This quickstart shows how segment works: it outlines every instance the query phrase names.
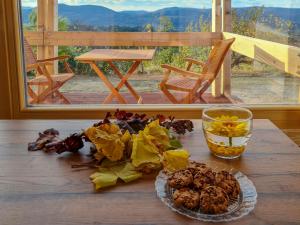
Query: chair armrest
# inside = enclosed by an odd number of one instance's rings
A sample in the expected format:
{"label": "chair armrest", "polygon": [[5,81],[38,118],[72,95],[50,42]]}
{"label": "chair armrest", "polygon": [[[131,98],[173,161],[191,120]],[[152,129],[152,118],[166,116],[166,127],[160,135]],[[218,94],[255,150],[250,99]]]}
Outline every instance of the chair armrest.
{"label": "chair armrest", "polygon": [[164,64],[160,66],[163,68],[171,71],[172,71],[179,74],[183,76],[190,76],[198,78],[200,77],[200,74],[197,73],[184,70],[183,69],[172,66],[170,65]]}
{"label": "chair armrest", "polygon": [[37,60],[38,63],[51,62],[51,61],[64,60],[70,58],[70,56],[64,55],[65,56],[61,56],[45,59],[41,60]]}
{"label": "chair armrest", "polygon": [[185,58],[185,61],[188,61],[190,63],[195,64],[199,66],[204,67],[205,65],[205,63],[201,61],[198,61],[194,59],[190,58]]}

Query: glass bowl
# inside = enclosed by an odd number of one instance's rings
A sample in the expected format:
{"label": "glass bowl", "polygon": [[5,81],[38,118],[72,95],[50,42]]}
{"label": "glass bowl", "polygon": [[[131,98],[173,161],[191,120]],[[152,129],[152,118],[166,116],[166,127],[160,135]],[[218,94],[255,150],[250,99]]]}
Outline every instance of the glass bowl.
{"label": "glass bowl", "polygon": [[253,116],[250,110],[244,108],[236,107],[212,107],[204,110],[202,117],[203,129],[205,137],[208,147],[213,154],[218,157],[225,159],[232,159],[237,158],[241,156],[245,150],[248,142],[251,136],[253,123]]}
{"label": "glass bowl", "polygon": [[207,214],[203,213],[200,209],[195,210],[191,210],[184,207],[177,207],[174,202],[172,196],[175,190],[169,186],[167,182],[169,176],[162,170],[156,178],[155,186],[158,196],[164,204],[165,204],[173,211],[180,214],[190,218],[206,222],[227,222],[236,220],[241,218],[249,214],[255,207],[257,200],[257,192],[255,187],[251,180],[247,176],[240,172],[233,173],[235,177],[239,183],[241,190],[240,194],[236,200],[231,200],[229,205],[228,212],[221,214]]}

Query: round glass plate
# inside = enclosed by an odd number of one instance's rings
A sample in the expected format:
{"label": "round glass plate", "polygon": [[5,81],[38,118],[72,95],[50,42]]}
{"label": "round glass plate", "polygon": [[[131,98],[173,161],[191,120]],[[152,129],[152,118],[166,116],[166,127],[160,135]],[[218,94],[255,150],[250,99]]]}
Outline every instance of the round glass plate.
{"label": "round glass plate", "polygon": [[164,171],[160,171],[156,179],[155,184],[156,189],[158,197],[173,211],[193,219],[199,220],[207,222],[226,222],[235,220],[247,215],[253,210],[256,204],[257,200],[257,194],[256,189],[252,181],[248,179],[246,175],[245,175],[240,172],[233,174],[239,183],[241,188],[241,192],[239,196],[236,200],[230,202],[230,205],[227,212],[222,214],[217,214],[215,215],[202,213],[201,210],[192,210],[182,207],[176,207],[173,202],[172,195],[175,189],[171,188],[167,183],[168,176]]}

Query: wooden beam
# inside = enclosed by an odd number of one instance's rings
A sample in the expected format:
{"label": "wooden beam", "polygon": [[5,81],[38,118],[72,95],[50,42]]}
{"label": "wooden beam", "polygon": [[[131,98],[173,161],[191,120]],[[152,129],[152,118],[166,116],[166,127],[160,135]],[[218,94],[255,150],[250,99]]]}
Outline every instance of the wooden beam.
{"label": "wooden beam", "polygon": [[[231,94],[231,77],[232,73],[231,68],[231,61],[232,53],[233,52],[229,51],[226,56],[223,63],[221,75],[222,79],[222,83],[221,92],[223,95],[230,96]],[[222,0],[222,31],[225,32],[231,32],[232,30],[232,15],[231,0]]]}
{"label": "wooden beam", "polygon": [[159,46],[213,46],[216,41],[222,39],[222,32],[186,32],[166,33],[152,32],[154,33],[146,32],[47,32],[43,34],[42,32],[25,32],[25,35],[31,45],[43,44],[43,35],[44,37],[45,45],[64,46],[150,46],[154,47]]}
{"label": "wooden beam", "polygon": [[[58,0],[48,0],[47,11],[46,27],[46,31],[52,32],[54,31],[58,31]],[[45,56],[46,58],[50,58],[58,56],[58,47],[56,46],[46,46],[45,49]],[[48,67],[49,71],[56,74],[58,73],[58,63],[56,60],[53,65]]]}
{"label": "wooden beam", "polygon": [[[37,0],[37,31],[40,32],[44,33],[46,28],[47,9],[47,4],[48,0]],[[40,59],[44,59],[46,55],[45,54],[45,46],[43,45],[39,45],[37,49],[37,58]]]}
{"label": "wooden beam", "polygon": [[32,31],[24,31],[24,35],[29,43],[30,45],[37,46],[43,46],[44,44],[44,32]]}
{"label": "wooden beam", "polygon": [[274,67],[282,71],[293,75],[300,76],[300,48],[298,47],[291,46],[269,41],[253,38],[239,35],[231,33],[223,32],[225,38],[236,38],[236,40],[232,47],[232,50],[238,53],[259,61],[265,63]]}
{"label": "wooden beam", "polygon": [[[212,32],[221,32],[222,28],[222,24],[221,7],[221,0],[212,0]],[[221,91],[221,76],[220,73],[212,84],[212,95],[216,97],[217,97],[221,96],[222,92]]]}

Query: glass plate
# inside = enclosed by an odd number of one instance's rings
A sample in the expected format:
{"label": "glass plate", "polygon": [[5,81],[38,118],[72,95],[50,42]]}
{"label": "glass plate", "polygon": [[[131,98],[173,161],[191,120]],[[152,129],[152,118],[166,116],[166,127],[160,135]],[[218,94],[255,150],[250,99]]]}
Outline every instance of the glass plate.
{"label": "glass plate", "polygon": [[252,181],[248,179],[246,175],[245,175],[240,172],[235,173],[234,175],[237,180],[240,184],[241,192],[239,196],[236,200],[230,202],[230,205],[227,212],[223,214],[212,215],[203,213],[199,210],[192,210],[182,207],[176,207],[173,202],[172,195],[175,189],[171,188],[167,184],[168,175],[164,171],[160,171],[156,179],[155,184],[156,189],[158,197],[173,211],[193,219],[199,220],[207,222],[226,222],[236,220],[245,216],[249,214],[254,208],[256,204],[257,200],[257,194],[256,189]]}

